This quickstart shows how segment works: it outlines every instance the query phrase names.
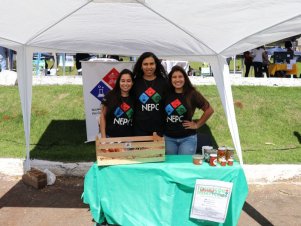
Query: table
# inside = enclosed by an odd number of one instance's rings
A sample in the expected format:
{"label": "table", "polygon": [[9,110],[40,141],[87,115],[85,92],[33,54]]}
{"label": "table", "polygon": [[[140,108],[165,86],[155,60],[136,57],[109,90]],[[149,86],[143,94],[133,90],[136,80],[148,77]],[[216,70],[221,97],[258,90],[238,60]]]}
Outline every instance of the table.
{"label": "table", "polygon": [[236,225],[238,221],[244,203],[248,193],[248,188],[244,172],[241,166],[236,161],[233,166],[220,167],[222,166],[212,167],[205,163],[201,166],[192,164],[192,157],[188,155],[183,155],[179,156],[166,156],[166,161],[159,163],[150,163],[99,167],[95,164],[90,168],[85,177],[84,183],[83,202],[90,205],[90,211],[95,221],[99,223],[103,222],[105,216],[108,222],[124,226],[138,226],[142,225],[153,226],[178,226],[201,225],[206,223],[206,225],[223,225],[218,223],[206,221],[201,221],[189,218],[195,183],[196,179],[209,179],[233,182],[232,194],[230,199],[227,216],[224,225]]}
{"label": "table", "polygon": [[278,71],[286,71],[286,74],[289,75],[297,75],[297,69],[296,64],[292,64],[292,69],[290,70],[287,69],[287,64],[270,64],[269,67],[269,74],[270,76],[274,76],[277,70]]}

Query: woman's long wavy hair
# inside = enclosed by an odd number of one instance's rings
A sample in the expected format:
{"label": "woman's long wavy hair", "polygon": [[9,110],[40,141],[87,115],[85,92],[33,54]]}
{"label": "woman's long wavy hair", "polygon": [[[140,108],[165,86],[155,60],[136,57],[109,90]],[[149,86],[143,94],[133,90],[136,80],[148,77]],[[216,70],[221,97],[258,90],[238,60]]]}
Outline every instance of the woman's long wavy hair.
{"label": "woman's long wavy hair", "polygon": [[185,83],[184,81],[183,92],[188,108],[187,111],[188,111],[188,115],[192,117],[193,113],[194,113],[192,107],[192,96],[197,93],[198,93],[197,91],[190,81],[190,80],[186,72],[181,66],[176,65],[172,67],[172,68],[168,75],[168,84],[171,91],[171,92],[175,92],[175,88],[172,84],[172,74],[178,71],[182,73],[184,77]]}
{"label": "woman's long wavy hair", "polygon": [[142,64],[144,59],[150,57],[152,57],[155,61],[156,66],[155,75],[158,77],[162,77],[166,79],[167,77],[166,72],[158,57],[153,53],[151,52],[144,52],[138,59],[134,66],[133,72],[135,77],[135,79],[143,77],[144,73],[142,69]]}
{"label": "woman's long wavy hair", "polygon": [[[108,111],[108,112],[112,111],[115,106],[122,103],[121,90],[120,85],[120,81],[122,77],[122,75],[127,74],[129,74],[130,75],[133,82],[134,82],[134,76],[133,72],[128,69],[123,69],[119,74],[118,79],[117,77],[116,83],[114,87],[109,93],[110,97],[111,97],[111,101],[112,101],[108,107],[107,105]],[[131,96],[131,93],[130,94]]]}

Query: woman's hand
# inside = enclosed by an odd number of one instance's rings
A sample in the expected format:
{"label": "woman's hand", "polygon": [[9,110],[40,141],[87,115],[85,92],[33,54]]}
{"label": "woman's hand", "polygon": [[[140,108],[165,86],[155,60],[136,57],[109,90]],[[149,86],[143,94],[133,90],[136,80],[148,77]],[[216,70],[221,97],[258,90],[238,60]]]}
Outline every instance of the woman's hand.
{"label": "woman's hand", "polygon": [[198,126],[196,122],[192,121],[184,120],[184,122],[182,124],[185,129],[198,129]]}
{"label": "woman's hand", "polygon": [[193,129],[197,130],[198,129],[206,123],[206,122],[211,116],[214,112],[213,108],[210,105],[204,112],[199,120],[195,121],[191,121],[185,120],[184,121],[182,124],[185,129]]}

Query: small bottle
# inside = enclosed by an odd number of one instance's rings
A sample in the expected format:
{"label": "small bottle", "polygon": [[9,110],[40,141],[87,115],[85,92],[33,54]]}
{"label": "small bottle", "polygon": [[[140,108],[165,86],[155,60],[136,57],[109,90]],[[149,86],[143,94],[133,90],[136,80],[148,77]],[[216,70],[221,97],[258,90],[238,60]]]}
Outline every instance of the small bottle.
{"label": "small bottle", "polygon": [[233,159],[228,159],[228,166],[233,166]]}
{"label": "small bottle", "polygon": [[220,166],[226,166],[227,161],[224,159],[223,159],[220,164],[222,165]]}
{"label": "small bottle", "polygon": [[222,160],[226,160],[226,148],[224,147],[219,147],[217,153],[217,159],[220,164],[222,161]]}
{"label": "small bottle", "polygon": [[234,155],[234,148],[230,147],[225,148],[227,149],[226,154],[226,159],[228,162],[229,159],[233,159]]}
{"label": "small bottle", "polygon": [[210,164],[209,162],[210,166],[216,166],[217,164],[217,154],[210,154]]}

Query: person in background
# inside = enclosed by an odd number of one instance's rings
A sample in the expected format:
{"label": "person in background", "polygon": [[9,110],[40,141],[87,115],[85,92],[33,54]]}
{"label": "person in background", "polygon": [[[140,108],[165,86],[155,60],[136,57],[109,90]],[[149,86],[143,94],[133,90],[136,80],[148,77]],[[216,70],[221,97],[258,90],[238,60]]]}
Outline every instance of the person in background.
{"label": "person in background", "polygon": [[79,75],[83,74],[82,73],[82,66],[80,61],[85,60],[89,60],[90,58],[90,54],[86,53],[76,53],[75,57],[76,65],[77,70]]}
{"label": "person in background", "polygon": [[288,52],[294,52],[294,50],[292,48],[293,46],[291,41],[286,41],[285,43],[285,47]]}
{"label": "person in background", "polygon": [[255,75],[255,77],[263,77],[262,69],[263,67],[263,54],[265,50],[263,46],[260,46],[253,50],[251,54],[253,58],[253,64]]}
{"label": "person in background", "polygon": [[7,49],[5,47],[1,47],[0,45],[0,72],[5,70],[7,69],[6,65],[7,66],[6,62],[7,54]]}
{"label": "person in background", "polygon": [[245,51],[243,54],[244,58],[245,70],[245,77],[248,77],[250,69],[252,65],[253,61],[253,59],[251,55],[250,51]]}
{"label": "person in background", "polygon": [[270,77],[269,74],[269,70],[268,68],[270,63],[269,60],[267,51],[266,51],[264,47],[264,51],[262,55],[263,59],[263,67],[262,69],[264,73],[265,71],[266,76],[269,77]]}
{"label": "person in background", "polygon": [[152,135],[155,131],[158,135],[162,135],[163,131],[164,122],[163,121],[163,102],[166,95],[167,89],[167,83],[166,74],[165,70],[160,61],[156,55],[150,52],[144,52],[138,59],[134,67],[133,71],[135,78],[135,83],[133,88],[133,92],[135,100],[135,107],[134,130],[134,134],[137,136],[145,136]]}
{"label": "person in background", "polygon": [[100,118],[100,131],[102,137],[125,137],[133,135],[132,125],[134,112],[133,109],[134,106],[132,97],[130,94],[131,89],[133,85],[133,74],[129,69],[125,69],[120,72],[118,79],[117,78],[115,87],[103,98],[102,102]]}
{"label": "person in background", "polygon": [[193,67],[192,69],[190,65],[189,64],[188,75],[189,76],[194,76],[194,72]]}
{"label": "person in background", "polygon": [[[196,90],[191,83],[184,69],[179,66],[174,66],[168,75],[169,81],[170,91],[167,96],[164,104],[165,110],[165,128],[164,132],[166,153],[170,155],[176,155],[195,154],[197,145],[197,129],[204,125],[214,112],[208,101],[204,98],[202,94]],[[196,108],[202,109],[203,113],[197,121],[192,120]]]}
{"label": "person in background", "polygon": [[118,61],[122,61],[120,57],[117,55],[107,55],[107,58],[114,59]]}

